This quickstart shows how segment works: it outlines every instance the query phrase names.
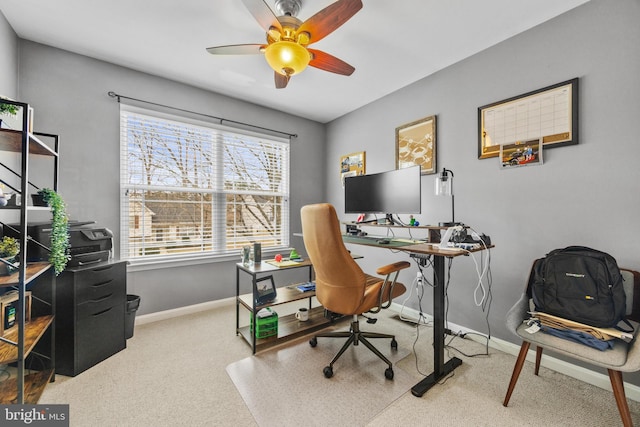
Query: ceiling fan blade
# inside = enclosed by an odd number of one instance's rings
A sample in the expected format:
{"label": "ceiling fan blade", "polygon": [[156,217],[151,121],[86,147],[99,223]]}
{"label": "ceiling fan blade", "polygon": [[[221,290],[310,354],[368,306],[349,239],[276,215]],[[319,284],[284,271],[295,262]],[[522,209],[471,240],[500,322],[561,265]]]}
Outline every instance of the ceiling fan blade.
{"label": "ceiling fan blade", "polygon": [[338,74],[349,76],[355,71],[355,68],[347,63],[325,52],[314,49],[307,49],[312,54],[313,58],[309,63],[310,66],[326,71],[332,72]]}
{"label": "ceiling fan blade", "polygon": [[271,27],[276,27],[281,33],[282,29],[281,25],[276,16],[268,5],[262,0],[241,0],[245,6],[267,33]]}
{"label": "ceiling fan blade", "polygon": [[289,81],[290,77],[290,76],[283,75],[277,72],[274,72],[275,85],[277,89],[281,89],[286,87]]}
{"label": "ceiling fan blade", "polygon": [[212,47],[206,48],[207,52],[211,54],[218,55],[243,55],[258,54],[262,53],[261,49],[266,46],[259,44],[240,44],[238,45],[231,45]]}
{"label": "ceiling fan blade", "polygon": [[320,40],[338,28],[348,20],[363,7],[361,0],[339,0],[324,9],[323,9],[301,24],[297,32],[306,32],[310,34],[310,43],[314,43]]}

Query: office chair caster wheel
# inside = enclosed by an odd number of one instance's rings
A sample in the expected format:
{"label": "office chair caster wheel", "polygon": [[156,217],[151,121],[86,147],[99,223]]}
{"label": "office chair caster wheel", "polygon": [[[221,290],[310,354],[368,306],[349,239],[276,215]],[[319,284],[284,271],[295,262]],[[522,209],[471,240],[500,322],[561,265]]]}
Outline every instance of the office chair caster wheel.
{"label": "office chair caster wheel", "polygon": [[310,346],[314,348],[317,346],[317,338],[314,337],[309,340],[309,342]]}
{"label": "office chair caster wheel", "polygon": [[387,368],[385,371],[385,378],[389,380],[392,380],[394,377],[394,372],[392,368]]}
{"label": "office chair caster wheel", "polygon": [[[324,376],[327,378],[331,378],[333,375],[333,371],[331,366],[326,366],[323,370]],[[393,377],[393,373],[392,371],[392,375]]]}
{"label": "office chair caster wheel", "polygon": [[393,350],[397,350],[398,348],[398,344],[394,337],[391,342],[391,347]]}

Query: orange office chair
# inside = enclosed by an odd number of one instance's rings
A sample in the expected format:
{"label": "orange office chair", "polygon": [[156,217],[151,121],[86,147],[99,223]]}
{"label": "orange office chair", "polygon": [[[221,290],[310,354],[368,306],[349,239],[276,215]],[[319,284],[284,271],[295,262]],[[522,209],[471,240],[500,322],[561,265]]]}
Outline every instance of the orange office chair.
{"label": "orange office chair", "polygon": [[392,299],[404,293],[406,289],[404,285],[396,281],[399,271],[410,266],[409,261],[398,262],[378,268],[376,273],[387,277],[381,278],[365,274],[353,259],[343,243],[339,222],[334,207],[327,203],[304,206],[301,210],[302,229],[305,248],[314,268],[316,276],[316,297],[326,310],[337,314],[353,316],[349,331],[320,333],[315,335],[309,342],[312,347],[317,346],[317,337],[338,337],[347,338],[346,342],[323,372],[326,378],[333,377],[333,365],[352,343],[355,347],[361,342],[388,365],[384,375],[388,379],[393,379],[392,363],[377,349],[369,342],[368,338],[391,338],[391,349],[397,349],[397,343],[393,335],[375,333],[360,331],[359,327],[358,316],[366,312],[377,312],[390,306]]}

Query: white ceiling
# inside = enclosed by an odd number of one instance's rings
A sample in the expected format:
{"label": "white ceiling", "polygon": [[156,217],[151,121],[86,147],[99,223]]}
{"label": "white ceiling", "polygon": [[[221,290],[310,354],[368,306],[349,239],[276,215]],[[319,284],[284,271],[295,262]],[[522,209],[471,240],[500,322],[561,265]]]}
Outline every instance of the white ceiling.
{"label": "white ceiling", "polygon": [[[212,56],[204,50],[208,47],[221,45],[265,42],[265,33],[240,0],[0,0],[0,9],[19,37],[167,78],[321,122],[328,122],[392,92],[588,1],[578,0],[363,0],[364,8],[333,33],[310,47],[325,51],[353,65],[357,70],[349,77],[309,68],[292,79],[286,89],[275,89],[271,70],[262,56]],[[298,17],[302,22],[335,0],[304,0]],[[274,11],[274,0],[265,0]],[[136,97],[135,93],[122,95]]]}

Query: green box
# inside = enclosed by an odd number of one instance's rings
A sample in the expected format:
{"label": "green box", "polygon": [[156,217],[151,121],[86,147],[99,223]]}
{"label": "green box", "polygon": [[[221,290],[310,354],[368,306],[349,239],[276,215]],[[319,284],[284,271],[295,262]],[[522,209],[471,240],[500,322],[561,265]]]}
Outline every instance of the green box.
{"label": "green box", "polygon": [[[256,332],[255,334],[256,338],[264,338],[272,336],[277,336],[278,332],[278,317],[277,313],[270,308],[266,308],[262,310],[266,310],[272,313],[269,317],[256,317]],[[253,332],[253,322],[251,322],[251,332]],[[251,321],[253,318],[253,314],[251,314]]]}

